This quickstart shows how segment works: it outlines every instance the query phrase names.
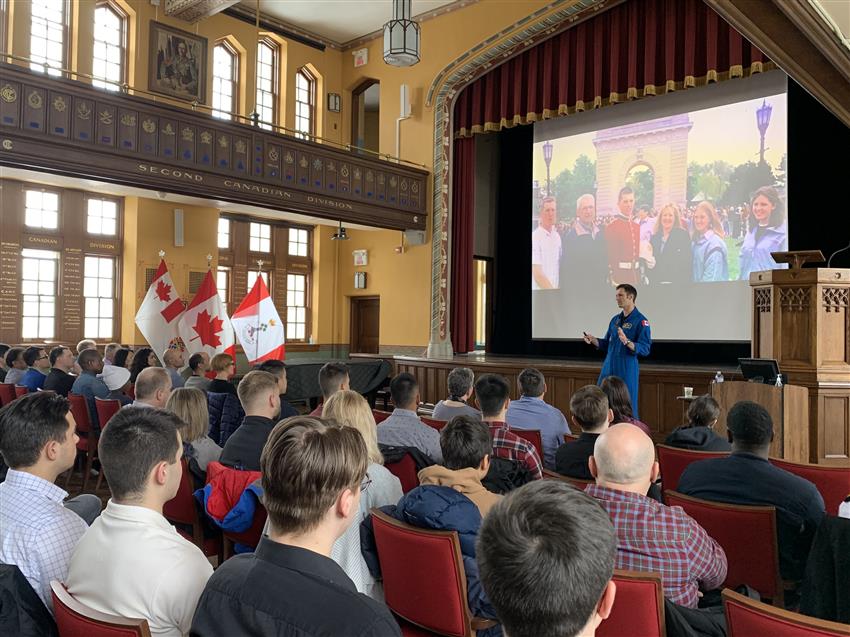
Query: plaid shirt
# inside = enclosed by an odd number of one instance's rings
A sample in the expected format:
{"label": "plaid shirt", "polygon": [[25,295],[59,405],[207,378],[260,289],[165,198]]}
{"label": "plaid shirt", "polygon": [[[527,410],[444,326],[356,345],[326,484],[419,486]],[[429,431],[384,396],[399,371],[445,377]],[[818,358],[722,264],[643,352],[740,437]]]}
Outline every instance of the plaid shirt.
{"label": "plaid shirt", "polygon": [[715,589],[724,582],[727,572],[727,558],[722,548],[680,507],[668,507],[640,494],[621,491],[590,484],[585,490],[587,494],[597,499],[608,512],[617,531],[618,545],[616,569],[656,572],[661,574],[665,597],[673,602],[689,608],[696,608],[698,603],[698,591]]}
{"label": "plaid shirt", "polygon": [[491,421],[487,422],[492,437],[493,455],[497,457],[520,462],[527,467],[533,479],[542,479],[542,463],[533,445],[510,431],[510,427],[504,422]]}

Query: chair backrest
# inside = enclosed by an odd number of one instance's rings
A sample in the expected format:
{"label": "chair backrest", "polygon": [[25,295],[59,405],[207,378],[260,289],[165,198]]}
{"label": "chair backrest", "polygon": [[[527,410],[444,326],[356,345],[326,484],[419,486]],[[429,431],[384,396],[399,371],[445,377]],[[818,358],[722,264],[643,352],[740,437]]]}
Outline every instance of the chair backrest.
{"label": "chair backrest", "polygon": [[148,623],[146,619],[130,619],[99,612],[86,606],[75,599],[68,593],[64,585],[54,580],[51,585],[55,619],[59,630],[60,637],[151,637]]}
{"label": "chair backrest", "polygon": [[375,420],[376,424],[377,424],[387,419],[391,414],[391,412],[382,411],[378,410],[372,410],[373,416]]}
{"label": "chair backrest", "polygon": [[691,463],[705,459],[728,456],[730,452],[708,452],[687,450],[659,444],[656,448],[663,489],[673,491],[677,489],[680,478],[686,467]]}
{"label": "chair backrest", "polygon": [[0,406],[4,406],[14,401],[17,397],[15,394],[15,390],[13,385],[8,384],[4,383],[0,383]]}
{"label": "chair backrest", "polygon": [[72,393],[68,393],[68,398],[70,405],[70,410],[76,423],[77,431],[83,433],[88,433],[92,430],[87,401],[84,396]]}
{"label": "chair backrest", "polygon": [[826,506],[826,510],[830,515],[837,516],[840,505],[850,492],[850,467],[829,466],[790,462],[786,460],[771,458],[770,462],[776,466],[813,483],[823,497]]}
{"label": "chair backrest", "polygon": [[544,457],[541,430],[521,429],[511,427],[511,431],[518,436],[531,443],[535,448],[541,461]]}
{"label": "chair backrest", "polygon": [[129,383],[125,388],[125,392],[131,399],[135,400],[135,394],[134,383]]}
{"label": "chair backrest", "polygon": [[14,388],[16,398],[19,398],[28,394],[29,390],[28,387],[21,385],[15,385]]}
{"label": "chair backrest", "polygon": [[428,417],[420,416],[420,420],[425,424],[439,431],[440,431],[448,424],[447,421],[437,420]]}
{"label": "chair backrest", "polygon": [[665,491],[665,499],[669,506],[680,506],[724,549],[728,563],[727,576],[724,585],[731,588],[746,584],[758,591],[763,598],[770,599],[776,605],[781,605],[783,598],[783,586],[780,578],[775,506],[750,506],[711,502],[688,496],[672,491]]}
{"label": "chair backrest", "polygon": [[772,637],[843,637],[850,636],[850,625],[815,618],[774,607],[746,597],[729,589],[724,589],[722,595],[727,624],[727,637],[747,637],[761,635]]}
{"label": "chair backrest", "polygon": [[415,461],[409,453],[406,453],[399,461],[385,464],[385,468],[398,478],[401,483],[403,493],[406,493],[419,485],[418,474]]}
{"label": "chair backrest", "polygon": [[385,602],[392,611],[407,620],[434,632],[455,637],[472,636],[467,598],[467,586],[457,532],[423,529],[404,524],[373,508],[372,517],[374,533],[383,579]]}
{"label": "chair backrest", "polygon": [[198,522],[198,514],[193,493],[192,475],[189,469],[187,460],[185,457],[181,459],[182,469],[182,473],[181,480],[176,495],[169,501],[163,505],[163,516],[172,523],[187,524],[193,525]]}
{"label": "chair backrest", "polygon": [[657,573],[615,570],[613,579],[616,585],[616,596],[610,616],[600,624],[596,631],[596,637],[621,637],[627,635],[631,637],[666,637],[664,606],[664,599],[661,575]]}
{"label": "chair backrest", "polygon": [[569,433],[568,433],[564,435],[564,439],[565,443],[574,442],[578,440],[579,436]]}
{"label": "chair backrest", "polygon": [[590,484],[594,484],[595,480],[590,480],[575,478],[561,474],[551,470],[543,469],[542,471],[544,479],[554,479],[564,481],[578,489],[583,491],[586,486]]}
{"label": "chair backrest", "polygon": [[121,408],[121,402],[116,399],[102,399],[95,396],[95,403],[99,422],[102,430],[106,426],[108,422]]}

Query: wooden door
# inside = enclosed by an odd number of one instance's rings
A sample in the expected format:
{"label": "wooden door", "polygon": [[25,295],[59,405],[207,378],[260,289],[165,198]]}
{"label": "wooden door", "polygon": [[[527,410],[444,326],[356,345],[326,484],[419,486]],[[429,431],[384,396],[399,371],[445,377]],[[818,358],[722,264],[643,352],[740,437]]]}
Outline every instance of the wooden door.
{"label": "wooden door", "polygon": [[379,354],[379,346],[380,300],[378,296],[371,296],[367,297],[351,297],[351,319],[350,352]]}

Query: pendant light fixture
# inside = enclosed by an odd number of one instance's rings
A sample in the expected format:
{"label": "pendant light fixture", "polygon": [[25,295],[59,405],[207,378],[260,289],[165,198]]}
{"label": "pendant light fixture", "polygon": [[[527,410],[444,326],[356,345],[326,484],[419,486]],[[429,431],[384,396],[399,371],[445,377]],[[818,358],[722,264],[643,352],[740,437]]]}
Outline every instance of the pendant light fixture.
{"label": "pendant light fixture", "polygon": [[393,19],[384,24],[384,37],[383,56],[386,63],[393,66],[404,67],[415,65],[420,61],[420,25],[412,20],[411,0],[393,0]]}

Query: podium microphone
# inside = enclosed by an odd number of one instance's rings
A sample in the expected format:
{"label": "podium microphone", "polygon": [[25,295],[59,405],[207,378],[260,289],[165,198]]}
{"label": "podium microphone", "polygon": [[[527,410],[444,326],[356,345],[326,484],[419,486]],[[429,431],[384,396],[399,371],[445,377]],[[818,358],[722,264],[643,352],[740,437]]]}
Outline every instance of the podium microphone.
{"label": "podium microphone", "polygon": [[848,243],[848,245],[832,253],[829,258],[827,262],[827,268],[831,267],[831,263],[833,258],[838,254],[848,250],[849,248],[850,250],[850,243]]}

